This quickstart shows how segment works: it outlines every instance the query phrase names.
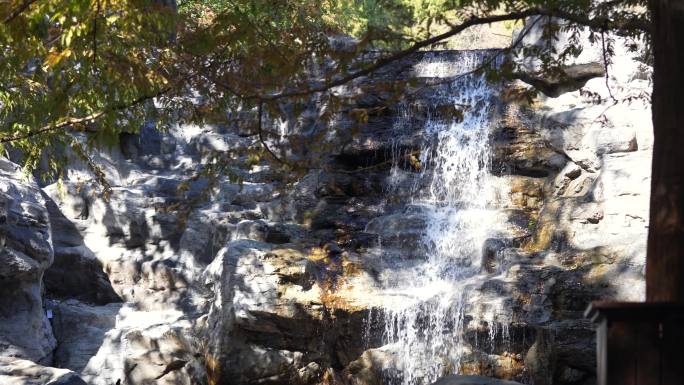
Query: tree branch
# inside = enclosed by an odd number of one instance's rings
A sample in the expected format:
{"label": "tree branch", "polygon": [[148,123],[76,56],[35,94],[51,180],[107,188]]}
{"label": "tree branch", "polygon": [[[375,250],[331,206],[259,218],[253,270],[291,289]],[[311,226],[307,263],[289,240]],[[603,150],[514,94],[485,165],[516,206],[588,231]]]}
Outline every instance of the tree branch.
{"label": "tree branch", "polygon": [[651,24],[641,19],[613,20],[606,16],[598,16],[594,18],[590,18],[586,16],[572,13],[560,10],[542,9],[538,9],[539,11],[538,15],[554,17],[564,19],[590,28],[602,30],[606,29],[610,30],[625,31],[634,31],[634,30],[646,33],[651,33]]}
{"label": "tree branch", "polygon": [[[460,24],[454,25],[449,31],[418,42],[408,48],[379,59],[369,66],[365,68],[318,86],[302,89],[266,94],[260,94],[242,95],[241,98],[262,101],[273,101],[285,98],[304,96],[329,90],[335,87],[343,85],[361,77],[369,75],[388,65],[405,58],[420,50],[456,35],[473,26],[513,20],[519,20],[534,16],[545,16],[561,18],[590,28],[604,30],[633,31],[635,30],[650,34],[651,28],[650,24],[641,19],[613,20],[604,16],[592,18],[556,9],[532,8],[526,10],[500,15],[493,15],[482,17],[472,17]],[[220,82],[215,83],[225,89],[230,87]]]}
{"label": "tree branch", "polygon": [[448,38],[454,36],[471,27],[477,25],[493,23],[503,21],[524,19],[524,18],[535,15],[535,9],[502,15],[497,15],[479,18],[471,18],[460,24],[455,26],[446,32],[421,41],[414,44],[408,48],[386,57],[380,59],[370,66],[320,86],[304,90],[289,91],[269,95],[261,96],[260,99],[265,100],[275,100],[290,97],[304,96],[313,93],[322,92],[347,83],[355,79],[371,74],[380,69],[392,63],[407,57],[423,48],[425,48]]}
{"label": "tree branch", "polygon": [[2,23],[8,23],[10,22],[17,17],[23,12],[32,4],[38,0],[24,0],[20,5],[2,20]]}
{"label": "tree branch", "polygon": [[428,84],[417,89],[412,93],[415,93],[428,87],[432,87],[446,83],[450,83],[483,70],[489,66],[498,58],[503,54],[509,52],[518,46],[529,33],[532,29],[539,21],[541,19],[535,19],[529,26],[525,26],[511,46],[500,49],[494,54],[489,57],[474,69],[465,72],[453,77],[446,78],[442,80]]}
{"label": "tree branch", "polygon": [[605,85],[607,89],[609,95],[612,100],[617,105],[618,101],[613,94],[609,82],[609,62],[607,54],[606,44],[605,37],[605,32],[601,32],[601,38],[602,52],[604,68],[605,76],[604,75],[605,81]]}
{"label": "tree branch", "polygon": [[71,118],[56,124],[50,124],[36,130],[21,134],[8,137],[4,137],[0,138],[0,142],[2,144],[30,138],[42,134],[78,124],[94,121],[107,113],[119,111],[127,109],[142,103],[145,101],[158,97],[170,91],[172,87],[168,87],[152,95],[144,95],[136,99],[130,103],[118,105],[109,109],[102,110],[84,117],[78,118]]}

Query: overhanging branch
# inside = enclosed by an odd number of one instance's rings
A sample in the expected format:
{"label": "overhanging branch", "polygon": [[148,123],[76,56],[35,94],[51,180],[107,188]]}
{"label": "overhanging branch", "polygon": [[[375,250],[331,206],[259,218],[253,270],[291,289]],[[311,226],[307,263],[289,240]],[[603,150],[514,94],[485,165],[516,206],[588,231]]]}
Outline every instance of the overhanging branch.
{"label": "overhanging branch", "polygon": [[107,113],[125,110],[140,104],[148,100],[153,99],[167,93],[171,90],[171,86],[151,95],[144,95],[129,103],[115,106],[109,109],[102,110],[80,118],[71,118],[58,123],[44,126],[38,129],[21,134],[0,138],[0,144],[9,143],[20,140],[28,139],[38,135],[72,126],[78,124],[87,123],[98,119]]}
{"label": "overhanging branch", "polygon": [[[473,26],[505,21],[520,20],[534,16],[546,16],[559,18],[594,29],[622,31],[637,31],[650,34],[651,24],[641,19],[614,20],[604,16],[598,16],[593,18],[557,9],[537,8],[532,8],[526,10],[500,15],[493,15],[481,17],[473,17],[457,25],[453,25],[449,31],[415,43],[410,47],[378,60],[370,66],[321,85],[309,88],[268,94],[262,94],[240,95],[242,99],[264,101],[273,101],[286,98],[306,96],[312,94],[327,91],[335,87],[346,84],[358,78],[369,75],[424,48],[429,47],[444,40],[456,35]],[[239,95],[233,88],[221,82],[214,82],[220,87],[231,90],[234,94]]]}
{"label": "overhanging branch", "polygon": [[320,86],[304,90],[290,91],[257,97],[258,99],[267,100],[274,100],[291,97],[304,96],[313,93],[322,92],[347,83],[358,78],[369,75],[382,68],[390,64],[407,57],[423,48],[431,46],[441,41],[456,35],[469,28],[476,25],[487,24],[504,21],[517,20],[536,15],[535,10],[528,10],[502,15],[496,15],[478,18],[471,18],[460,24],[455,26],[446,32],[421,41],[414,44],[408,48],[386,57],[380,59],[370,66]]}

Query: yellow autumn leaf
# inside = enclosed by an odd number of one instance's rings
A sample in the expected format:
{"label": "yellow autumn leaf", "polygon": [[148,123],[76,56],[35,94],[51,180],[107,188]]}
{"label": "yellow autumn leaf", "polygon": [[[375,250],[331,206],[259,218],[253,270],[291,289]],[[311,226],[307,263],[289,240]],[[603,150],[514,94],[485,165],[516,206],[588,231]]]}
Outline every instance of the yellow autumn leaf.
{"label": "yellow autumn leaf", "polygon": [[106,20],[106,24],[111,24],[117,21],[120,17],[120,15],[118,14],[114,14],[107,16],[105,20]]}
{"label": "yellow autumn leaf", "polygon": [[43,70],[46,71],[55,66],[65,58],[69,57],[72,52],[70,48],[67,48],[62,51],[58,52],[55,50],[51,50],[43,64]]}
{"label": "yellow autumn leaf", "polygon": [[63,35],[62,40],[62,44],[67,47],[70,46],[73,39],[75,33],[75,29],[73,28],[69,28]]}

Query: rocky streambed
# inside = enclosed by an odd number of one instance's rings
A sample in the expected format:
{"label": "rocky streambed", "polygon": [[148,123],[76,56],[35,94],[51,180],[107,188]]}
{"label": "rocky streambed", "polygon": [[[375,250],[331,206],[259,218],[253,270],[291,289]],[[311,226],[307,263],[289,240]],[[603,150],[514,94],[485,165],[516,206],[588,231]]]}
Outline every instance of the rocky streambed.
{"label": "rocky streambed", "polygon": [[[39,186],[7,159],[0,162],[1,235],[0,272],[0,382],[15,384],[426,384],[441,376],[457,372],[537,384],[592,384],[595,370],[594,332],[582,312],[592,299],[641,299],[647,223],[651,138],[650,113],[646,102],[613,103],[608,92],[622,99],[648,91],[647,69],[628,61],[611,66],[608,83],[600,72],[582,86],[556,87],[558,97],[539,96],[533,103],[513,96],[528,85],[518,81],[472,95],[475,108],[461,116],[446,113],[469,88],[458,75],[495,51],[471,52],[422,52],[386,70],[336,91],[350,99],[330,121],[319,118],[327,112],[316,100],[302,113],[286,121],[274,122],[270,144],[288,159],[317,158],[316,167],[286,174],[277,162],[252,156],[262,145],[239,116],[230,124],[198,126],[176,125],[163,132],[146,125],[139,134],[122,136],[119,148],[95,154],[114,188],[107,200],[90,181],[89,168],[75,161],[65,183]],[[216,156],[233,160],[231,173],[214,180],[192,177]],[[455,136],[451,144],[438,134],[449,126],[461,133],[474,118],[481,142],[473,153],[474,139]],[[394,103],[386,84],[413,78],[403,99]],[[576,64],[600,65],[600,54],[587,50]],[[466,222],[447,213],[463,213],[464,208],[480,209]],[[524,43],[536,44],[535,33]]]}

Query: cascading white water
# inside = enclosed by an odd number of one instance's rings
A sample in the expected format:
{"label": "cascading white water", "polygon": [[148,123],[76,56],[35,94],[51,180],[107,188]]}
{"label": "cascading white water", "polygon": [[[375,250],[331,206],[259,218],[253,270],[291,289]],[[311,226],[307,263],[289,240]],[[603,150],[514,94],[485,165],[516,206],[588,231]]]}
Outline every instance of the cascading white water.
{"label": "cascading white water", "polygon": [[[462,120],[431,113],[422,130],[435,139],[421,151],[422,181],[415,189],[409,210],[422,214],[426,220],[426,229],[422,238],[422,247],[426,253],[425,261],[413,270],[411,282],[398,283],[394,290],[403,293],[402,301],[395,301],[385,307],[385,341],[395,354],[399,373],[388,373],[387,383],[413,385],[429,384],[444,375],[458,372],[462,353],[461,334],[464,323],[464,307],[468,294],[468,284],[480,271],[482,247],[487,237],[494,231],[495,211],[490,208],[493,196],[492,179],[489,174],[490,162],[489,128],[493,89],[482,76],[467,74],[439,86],[431,103],[442,105],[451,104],[462,113]],[[470,71],[485,61],[485,55],[477,52],[463,52],[457,61],[445,61],[438,56],[428,57],[415,66],[418,77],[450,77]],[[405,117],[411,115],[408,108]]]}

